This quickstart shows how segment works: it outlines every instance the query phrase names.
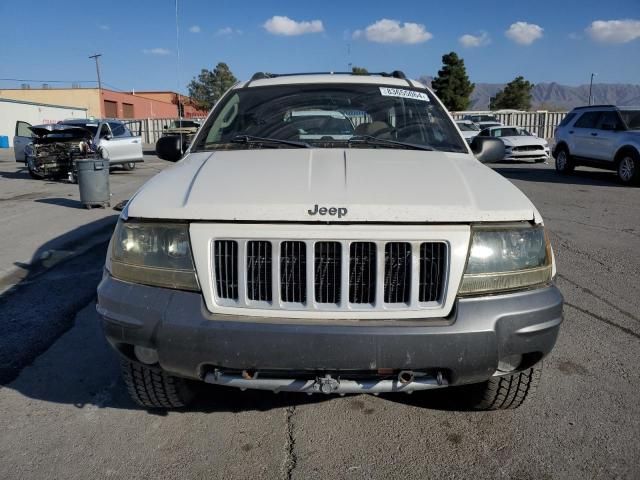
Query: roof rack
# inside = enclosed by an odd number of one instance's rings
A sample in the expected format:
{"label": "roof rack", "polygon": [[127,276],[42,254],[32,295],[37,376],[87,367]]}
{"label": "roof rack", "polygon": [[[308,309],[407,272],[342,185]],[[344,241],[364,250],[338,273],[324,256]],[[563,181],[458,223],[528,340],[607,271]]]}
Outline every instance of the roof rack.
{"label": "roof rack", "polygon": [[589,105],[585,106],[575,107],[574,110],[578,110],[592,108],[616,108],[616,105],[600,104],[602,105]]}
{"label": "roof rack", "polygon": [[392,72],[371,72],[365,73],[343,72],[334,71],[330,72],[313,72],[291,73],[278,74],[274,73],[256,72],[245,85],[244,88],[248,87],[251,82],[258,80],[282,77],[308,75],[342,75],[365,76],[373,76],[375,75],[384,77],[401,79],[406,80],[410,87],[415,87],[412,83],[401,70],[395,70]]}

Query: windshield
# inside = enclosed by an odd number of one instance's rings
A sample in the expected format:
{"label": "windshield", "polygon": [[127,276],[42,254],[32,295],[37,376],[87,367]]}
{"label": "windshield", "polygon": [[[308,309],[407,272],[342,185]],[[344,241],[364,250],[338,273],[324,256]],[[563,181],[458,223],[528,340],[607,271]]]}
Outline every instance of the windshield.
{"label": "windshield", "polygon": [[189,121],[184,120],[180,121],[172,121],[170,125],[170,128],[198,128],[199,124],[193,121]]}
{"label": "windshield", "polygon": [[478,128],[475,124],[460,122],[456,124],[458,125],[458,126],[461,131],[479,131],[479,126]]}
{"label": "windshield", "polygon": [[85,123],[77,122],[66,124],[61,122],[60,124],[65,125],[67,125],[71,127],[77,127],[84,128],[88,130],[94,135],[97,133],[98,125],[97,123],[91,122]]}
{"label": "windshield", "polygon": [[[269,148],[292,148],[292,142],[301,142],[314,148],[403,148],[402,143],[407,143],[406,148],[427,147],[434,150],[466,153],[467,149],[446,112],[439,106],[430,92],[419,89],[387,87],[357,84],[303,84],[233,89],[221,100],[199,134],[194,150],[266,148],[266,143],[257,141],[237,141],[239,137],[279,140],[268,144]],[[370,139],[390,140],[393,142],[355,140],[366,138]]]}
{"label": "windshield", "polygon": [[498,137],[523,136],[532,136],[526,130],[518,128],[510,127],[505,128],[500,128],[492,130],[491,136]]}
{"label": "windshield", "polygon": [[636,130],[640,129],[640,110],[620,110],[619,112],[624,122],[628,129]]}

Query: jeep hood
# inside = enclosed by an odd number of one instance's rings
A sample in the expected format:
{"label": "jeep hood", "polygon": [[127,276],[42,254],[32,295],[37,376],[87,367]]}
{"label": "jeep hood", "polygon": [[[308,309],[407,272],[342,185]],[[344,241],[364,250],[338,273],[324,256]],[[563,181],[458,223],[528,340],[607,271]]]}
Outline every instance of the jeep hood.
{"label": "jeep hood", "polygon": [[[131,217],[146,218],[203,220],[330,222],[461,222],[533,220],[537,215],[531,202],[511,183],[467,154],[390,149],[355,149],[259,149],[192,153],[179,163],[150,179],[131,199],[123,215]],[[310,214],[316,206],[347,208],[346,216]]]}

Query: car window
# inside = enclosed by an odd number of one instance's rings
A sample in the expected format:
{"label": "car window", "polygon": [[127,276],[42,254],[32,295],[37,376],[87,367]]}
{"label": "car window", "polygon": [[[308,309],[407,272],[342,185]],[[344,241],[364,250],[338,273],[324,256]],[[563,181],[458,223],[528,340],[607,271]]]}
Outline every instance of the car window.
{"label": "car window", "polygon": [[559,124],[560,127],[564,126],[568,124],[576,117],[576,113],[570,113],[566,115]]}
{"label": "car window", "polygon": [[[362,136],[426,146],[435,150],[464,153],[468,151],[467,143],[462,141],[449,116],[428,90],[365,84],[298,84],[236,89],[228,93],[219,103],[207,122],[201,129],[194,151],[200,150],[246,148],[262,148],[255,144],[241,144],[233,140],[240,136],[264,137],[277,140],[304,141],[316,148],[343,148],[351,137]],[[386,148],[376,144],[363,142],[347,144],[352,148]]]}
{"label": "car window", "polygon": [[574,126],[577,128],[596,128],[597,123],[601,112],[597,111],[590,112],[584,112],[581,116],[576,122]]}
{"label": "car window", "polygon": [[640,130],[640,109],[638,110],[623,110],[619,112],[626,126],[626,128],[634,130]]}
{"label": "car window", "polygon": [[25,122],[17,122],[16,135],[20,137],[31,137],[35,135],[33,133],[29,128],[30,125]]}
{"label": "car window", "polygon": [[105,123],[101,125],[100,129],[100,133],[99,138],[103,138],[108,135],[111,135],[108,124],[106,123]]}
{"label": "car window", "polygon": [[606,125],[608,126],[607,130],[615,129],[619,129],[622,127],[620,119],[617,112],[611,111],[603,112],[600,117],[598,122],[597,129],[604,129],[603,126]]}
{"label": "car window", "polygon": [[112,133],[113,137],[131,137],[132,135],[128,128],[123,124],[121,123],[113,122],[109,122],[109,125],[111,128]]}

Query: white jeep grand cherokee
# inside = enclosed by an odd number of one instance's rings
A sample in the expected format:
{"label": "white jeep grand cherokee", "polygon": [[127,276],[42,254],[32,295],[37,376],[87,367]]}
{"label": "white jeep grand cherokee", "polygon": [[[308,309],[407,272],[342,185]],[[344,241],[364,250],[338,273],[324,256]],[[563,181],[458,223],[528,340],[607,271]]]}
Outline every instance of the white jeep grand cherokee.
{"label": "white jeep grand cherokee", "polygon": [[516,408],[532,393],[541,373],[541,360],[554,346],[562,319],[563,298],[553,283],[555,261],[537,208],[512,184],[480,162],[501,159],[505,150],[499,139],[478,138],[469,146],[436,96],[422,85],[396,72],[364,76],[347,74],[259,75],[230,89],[216,104],[182,161],[152,178],[131,198],[118,223],[109,248],[104,277],[98,288],[98,308],[108,340],[121,356],[124,379],[134,400],[146,407],[183,407],[192,397],[194,380],[231,387],[312,393],[361,393],[406,392],[467,385],[457,391],[475,409]]}

